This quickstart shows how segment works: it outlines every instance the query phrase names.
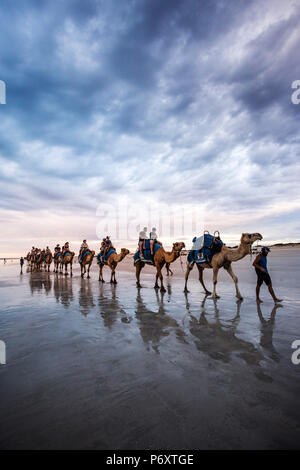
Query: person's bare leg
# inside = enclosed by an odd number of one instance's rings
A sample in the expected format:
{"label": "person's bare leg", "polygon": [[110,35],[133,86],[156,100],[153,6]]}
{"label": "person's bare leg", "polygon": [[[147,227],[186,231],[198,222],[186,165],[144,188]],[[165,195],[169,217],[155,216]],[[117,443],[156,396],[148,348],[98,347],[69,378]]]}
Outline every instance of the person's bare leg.
{"label": "person's bare leg", "polygon": [[263,302],[260,298],[259,296],[260,292],[260,288],[261,286],[257,284],[256,289],[256,300],[258,303],[262,303]]}
{"label": "person's bare leg", "polygon": [[278,299],[276,296],[272,286],[272,285],[271,283],[268,287],[268,289],[275,303],[281,302],[282,300],[283,299]]}

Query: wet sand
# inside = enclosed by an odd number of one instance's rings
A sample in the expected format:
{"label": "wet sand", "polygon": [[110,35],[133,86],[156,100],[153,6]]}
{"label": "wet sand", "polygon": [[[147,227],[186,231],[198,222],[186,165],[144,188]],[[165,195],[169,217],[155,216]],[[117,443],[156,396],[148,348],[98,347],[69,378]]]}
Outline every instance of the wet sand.
{"label": "wet sand", "polygon": [[[275,290],[284,300],[281,307],[275,308],[265,286],[261,287],[264,304],[258,309],[255,300],[255,276],[249,257],[233,265],[239,279],[243,302],[236,302],[233,284],[227,273],[221,271],[218,292],[222,297],[217,301],[204,296],[194,268],[190,277],[189,294],[183,294],[183,275],[179,261],[173,264],[174,276],[165,279],[166,294],[154,290],[154,268],[146,267],[141,276],[143,288],[136,290],[132,259],[127,259],[119,265],[117,275],[118,285],[99,284],[97,266],[93,266],[90,280],[80,278],[77,263],[73,278],[53,274],[25,272],[20,276],[18,263],[0,264],[0,339],[5,341],[7,348],[7,365],[0,365],[0,449],[279,449],[300,449],[300,367],[291,363],[291,343],[300,337],[299,305],[300,249],[273,250],[268,261]],[[205,276],[207,287],[211,289],[212,272],[207,270]],[[105,268],[104,278],[109,279],[109,270]]]}

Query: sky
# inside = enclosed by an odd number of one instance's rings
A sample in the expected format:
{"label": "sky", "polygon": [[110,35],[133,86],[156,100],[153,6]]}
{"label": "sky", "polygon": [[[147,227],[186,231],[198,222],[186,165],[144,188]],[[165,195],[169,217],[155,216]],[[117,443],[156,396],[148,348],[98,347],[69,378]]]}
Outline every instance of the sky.
{"label": "sky", "polygon": [[300,5],[299,1],[263,0],[84,0],[0,0],[0,80],[6,85],[5,104],[0,104],[0,211],[1,229],[0,256],[18,256],[27,252],[32,245],[42,247],[68,241],[75,251],[85,237],[92,248],[97,249],[103,236],[110,234],[117,247],[135,248],[139,229],[156,227],[161,241],[168,247],[181,239],[189,248],[193,236],[218,230],[226,243],[236,245],[242,232],[261,232],[265,244],[300,240],[300,196],[299,191],[300,159],[299,120],[300,106],[292,102],[292,83],[300,78],[299,46],[300,42]]}

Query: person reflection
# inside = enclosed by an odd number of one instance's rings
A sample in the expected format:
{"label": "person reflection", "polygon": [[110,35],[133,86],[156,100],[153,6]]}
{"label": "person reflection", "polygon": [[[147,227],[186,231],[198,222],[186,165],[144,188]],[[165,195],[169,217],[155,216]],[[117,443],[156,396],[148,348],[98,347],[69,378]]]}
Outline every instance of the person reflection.
{"label": "person reflection", "polygon": [[275,324],[275,320],[276,312],[278,308],[282,308],[282,305],[278,304],[274,305],[271,312],[270,317],[267,321],[263,316],[260,303],[257,303],[257,311],[259,319],[261,323],[261,334],[260,345],[270,354],[268,354],[271,359],[276,362],[280,362],[280,356],[278,352],[275,348],[273,344],[273,329]]}

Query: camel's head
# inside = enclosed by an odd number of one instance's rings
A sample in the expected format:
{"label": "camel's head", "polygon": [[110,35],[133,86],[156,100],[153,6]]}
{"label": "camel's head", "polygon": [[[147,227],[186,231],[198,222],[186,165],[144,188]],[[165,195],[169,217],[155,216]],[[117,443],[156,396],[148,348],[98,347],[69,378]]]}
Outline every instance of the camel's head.
{"label": "camel's head", "polygon": [[129,250],[125,248],[121,248],[121,253],[125,256],[129,254],[131,252]]}
{"label": "camel's head", "polygon": [[262,240],[263,237],[262,236],[260,233],[243,233],[241,237],[241,243],[245,243],[246,244],[251,245],[257,240]]}
{"label": "camel's head", "polygon": [[177,243],[173,243],[173,250],[179,253],[181,252],[181,251],[185,246],[184,242],[175,242]]}

